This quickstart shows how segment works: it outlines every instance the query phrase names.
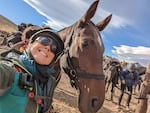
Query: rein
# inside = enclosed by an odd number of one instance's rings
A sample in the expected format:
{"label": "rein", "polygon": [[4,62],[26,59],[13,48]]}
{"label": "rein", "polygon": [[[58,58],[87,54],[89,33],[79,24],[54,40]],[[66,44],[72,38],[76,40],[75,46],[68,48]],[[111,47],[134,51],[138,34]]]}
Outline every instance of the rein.
{"label": "rein", "polygon": [[70,52],[69,54],[70,47],[72,43],[75,25],[74,25],[72,29],[71,28],[71,32],[67,39],[69,39],[68,43],[67,44],[65,49],[64,50],[64,54],[67,54],[67,62],[68,66],[67,68],[63,68],[66,73],[67,75],[68,73],[68,77],[69,76],[72,87],[75,87],[77,89],[75,82],[78,78],[79,77],[90,79],[93,79],[104,80],[105,76],[102,74],[86,73],[88,72],[82,71],[81,70],[79,71],[78,72],[72,62],[72,58],[70,56]]}

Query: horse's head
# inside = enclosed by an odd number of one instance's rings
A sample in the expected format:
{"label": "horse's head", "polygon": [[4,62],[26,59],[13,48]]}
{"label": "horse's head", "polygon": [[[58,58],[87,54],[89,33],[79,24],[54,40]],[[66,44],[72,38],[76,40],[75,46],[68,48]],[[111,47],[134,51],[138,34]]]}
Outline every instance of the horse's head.
{"label": "horse's head", "polygon": [[61,60],[61,65],[64,70],[69,76],[71,80],[71,84],[76,87],[80,91],[79,98],[79,110],[83,113],[96,113],[101,107],[104,101],[105,95],[105,85],[102,65],[103,59],[104,46],[102,40],[101,36],[98,31],[101,31],[106,27],[110,20],[112,16],[112,15],[109,16],[105,19],[97,24],[94,24],[91,20],[91,19],[94,15],[99,1],[97,0],[91,5],[85,14],[81,19],[71,26],[64,29],[58,32],[64,42],[66,51]]}

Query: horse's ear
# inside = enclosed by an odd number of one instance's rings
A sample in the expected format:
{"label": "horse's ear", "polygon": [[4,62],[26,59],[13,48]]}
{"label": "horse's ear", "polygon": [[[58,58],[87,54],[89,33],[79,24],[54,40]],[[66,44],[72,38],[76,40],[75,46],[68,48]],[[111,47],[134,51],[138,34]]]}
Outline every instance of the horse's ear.
{"label": "horse's ear", "polygon": [[111,14],[107,17],[102,21],[101,21],[95,25],[98,27],[99,31],[105,30],[104,29],[108,24],[110,21],[112,17],[112,14]]}
{"label": "horse's ear", "polygon": [[82,22],[86,22],[90,20],[94,15],[96,11],[99,1],[100,0],[95,0],[91,5],[84,15],[81,19]]}

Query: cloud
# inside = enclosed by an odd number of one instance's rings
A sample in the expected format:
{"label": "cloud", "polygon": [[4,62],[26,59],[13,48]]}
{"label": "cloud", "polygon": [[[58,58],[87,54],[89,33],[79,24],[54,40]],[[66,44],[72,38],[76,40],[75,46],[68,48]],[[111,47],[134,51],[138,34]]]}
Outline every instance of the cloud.
{"label": "cloud", "polygon": [[[150,4],[148,0],[136,1],[138,0],[130,0],[120,1],[118,0],[114,1],[100,0],[100,2],[98,6],[98,8],[94,17],[93,20],[96,24],[98,22],[107,16],[112,13],[112,20],[111,20],[109,25],[105,31],[106,32],[114,32],[114,28],[119,31],[123,29],[121,28],[132,28],[141,33],[142,33],[142,38],[145,38],[145,40],[149,40],[148,39],[150,27],[149,29],[149,18],[150,18],[149,11]],[[89,0],[54,0],[56,1],[50,0],[51,1],[43,0],[24,0],[24,3],[25,2],[35,9],[36,11],[48,19],[44,22],[42,23],[47,24],[54,29],[58,30],[73,24],[82,17],[85,12],[86,12],[90,5],[93,1]],[[134,61],[136,62],[138,61],[144,65],[149,61],[150,55],[150,48],[141,46],[134,47],[123,45],[119,46],[121,47],[114,46],[114,50],[112,50],[113,53],[117,55],[118,58],[130,61]],[[149,43],[147,42],[149,41],[145,42],[143,43]],[[134,36],[134,37],[138,37],[139,35],[138,36]],[[103,37],[105,38],[105,34]]]}
{"label": "cloud", "polygon": [[[114,27],[118,29],[128,26],[132,26],[142,33],[149,33],[149,27],[147,23],[149,22],[150,17],[149,10],[150,4],[148,0],[136,1],[138,0],[130,0],[120,1],[118,0],[114,1],[100,0],[100,2],[98,6],[99,7],[96,13],[95,18],[96,21],[101,18],[103,18],[110,14],[111,12],[113,15],[113,17],[109,26]],[[55,25],[57,29],[59,27],[61,26],[57,26],[58,24],[62,25],[61,28],[65,25],[66,26],[68,26],[72,24],[78,20],[85,12],[93,1],[85,0],[67,0],[67,2],[66,4],[66,0],[54,0],[56,1],[50,0],[51,1],[43,0],[24,0],[24,1],[36,10],[42,15],[46,17],[48,19],[46,23],[51,24],[52,21],[52,25],[54,23],[58,23]],[[146,18],[143,17],[146,16]],[[142,27],[143,29],[140,28]]]}
{"label": "cloud", "polygon": [[[66,4],[66,2],[65,0],[57,1],[59,0],[53,1],[49,1],[49,2],[46,0],[24,0],[24,2],[25,2],[31,6],[33,8],[39,13],[48,19],[47,20],[46,22],[43,22],[51,25],[49,26],[53,26],[53,27],[58,29],[58,28],[60,29],[64,27],[64,26],[66,27],[74,23],[81,17],[83,13],[81,12],[84,12],[84,7],[85,9],[88,5],[85,1],[79,0],[68,0]],[[79,4],[81,5],[78,5]]]}
{"label": "cloud", "polygon": [[[66,27],[70,25],[71,25],[81,18],[86,11],[89,7],[92,2],[90,4],[88,1],[82,0],[70,0],[66,1],[68,2],[67,4],[65,0],[61,0],[52,1],[48,2],[47,0],[23,0],[32,7],[39,13],[47,18],[47,21],[42,23],[44,23],[47,24],[54,28],[59,29],[64,28],[62,27]],[[109,25],[109,27],[117,28],[121,28],[126,26],[128,23],[125,19],[120,16],[113,14],[113,17]],[[104,18],[110,14],[112,13],[108,11],[101,8],[101,6],[100,5],[97,11],[93,20],[95,21],[99,21]]]}
{"label": "cloud", "polygon": [[150,48],[142,46],[135,47],[123,45],[119,46],[120,47],[116,46],[113,46],[114,50],[112,50],[113,53],[117,55],[117,57],[121,60],[125,60],[131,62],[138,62],[142,64],[142,65],[146,65],[148,61],[149,63],[150,59]]}

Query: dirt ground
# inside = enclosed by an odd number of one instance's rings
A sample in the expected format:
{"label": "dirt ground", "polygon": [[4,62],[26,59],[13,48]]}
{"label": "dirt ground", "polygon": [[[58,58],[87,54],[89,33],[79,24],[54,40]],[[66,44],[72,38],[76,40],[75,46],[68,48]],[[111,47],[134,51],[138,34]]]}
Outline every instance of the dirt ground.
{"label": "dirt ground", "polygon": [[[63,75],[61,78],[60,82],[59,82],[55,91],[53,103],[54,108],[56,112],[61,113],[80,113],[77,106],[78,100],[78,92],[73,88],[70,85],[67,75]],[[110,101],[110,88],[109,90],[106,94],[106,98],[104,102],[103,107],[96,113],[134,113],[138,100],[136,99],[134,94],[132,97],[130,108],[131,109],[127,110],[125,105],[127,96],[127,94],[126,94],[123,96],[122,105],[120,109],[117,109],[117,106],[118,96],[120,93],[120,92],[116,87],[114,98],[114,102]]]}

